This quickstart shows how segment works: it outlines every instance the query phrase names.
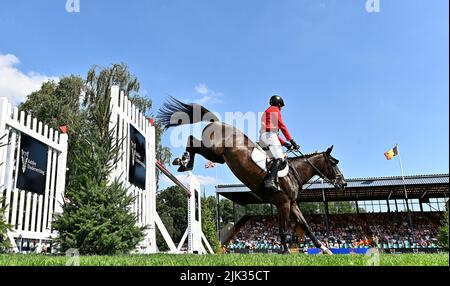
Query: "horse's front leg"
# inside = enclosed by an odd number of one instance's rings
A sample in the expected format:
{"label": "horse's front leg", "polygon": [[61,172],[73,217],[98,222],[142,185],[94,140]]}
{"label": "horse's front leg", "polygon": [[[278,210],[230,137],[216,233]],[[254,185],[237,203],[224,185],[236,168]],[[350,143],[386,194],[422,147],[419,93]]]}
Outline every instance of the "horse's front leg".
{"label": "horse's front leg", "polygon": [[218,163],[223,164],[225,163],[223,156],[217,152],[211,147],[206,146],[202,141],[197,139],[191,135],[188,139],[186,151],[182,158],[176,159],[173,164],[176,165],[180,165],[178,172],[191,171],[194,166],[196,153],[202,156],[208,160],[214,163]]}
{"label": "horse's front leg", "polygon": [[188,139],[185,152],[182,157],[178,158],[175,159],[172,164],[180,166],[178,169],[178,172],[182,172],[191,171],[193,168],[195,159],[196,151],[196,146],[201,146],[201,141],[200,141],[191,135]]}
{"label": "horse's front leg", "polygon": [[288,233],[289,220],[290,216],[290,207],[289,203],[285,203],[280,206],[278,210],[279,214],[278,213],[279,228],[279,232],[282,248],[282,253],[285,254],[289,254],[290,250],[286,240],[286,237]]}
{"label": "horse's front leg", "polygon": [[325,253],[331,255],[333,254],[330,249],[328,249],[325,245],[321,243],[313,233],[309,225],[303,215],[299,207],[296,202],[293,202],[291,209],[293,214],[296,219],[297,223],[301,226],[303,230],[308,236],[312,241],[315,246],[315,247],[319,248]]}

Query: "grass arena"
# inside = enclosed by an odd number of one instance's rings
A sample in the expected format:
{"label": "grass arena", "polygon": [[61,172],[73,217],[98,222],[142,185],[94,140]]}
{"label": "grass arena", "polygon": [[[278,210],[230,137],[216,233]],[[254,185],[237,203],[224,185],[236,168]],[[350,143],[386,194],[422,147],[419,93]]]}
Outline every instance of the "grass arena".
{"label": "grass arena", "polygon": [[[75,265],[84,266],[365,266],[374,266],[374,262],[368,256],[362,255],[336,255],[332,256],[322,255],[287,255],[265,254],[250,254],[206,255],[191,255],[185,254],[181,255],[159,254],[152,255],[128,255],[106,256],[81,256]],[[379,263],[375,263],[378,266],[449,266],[449,257],[448,253],[440,253],[438,254],[381,254],[379,258]],[[74,260],[63,256],[23,255],[0,255],[0,266],[69,266],[74,265]]]}

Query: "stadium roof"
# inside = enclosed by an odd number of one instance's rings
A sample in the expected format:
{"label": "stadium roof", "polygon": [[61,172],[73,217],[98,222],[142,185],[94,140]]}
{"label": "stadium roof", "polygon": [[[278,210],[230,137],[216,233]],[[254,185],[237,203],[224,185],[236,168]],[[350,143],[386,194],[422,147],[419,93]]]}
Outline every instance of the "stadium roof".
{"label": "stadium roof", "polygon": [[[406,176],[404,180],[400,177],[387,177],[367,178],[347,179],[348,187],[343,191],[336,191],[332,185],[320,181],[310,182],[304,185],[304,189],[300,194],[301,201],[308,202],[319,202],[323,201],[323,192],[328,201],[350,201],[400,199],[405,199],[404,186],[406,186],[409,199],[420,199],[426,201],[431,198],[443,198],[449,196],[449,174],[436,174],[434,175],[426,175]],[[221,195],[239,204],[245,205],[263,203],[257,194],[241,184],[236,185],[220,185],[216,186],[216,192]]]}

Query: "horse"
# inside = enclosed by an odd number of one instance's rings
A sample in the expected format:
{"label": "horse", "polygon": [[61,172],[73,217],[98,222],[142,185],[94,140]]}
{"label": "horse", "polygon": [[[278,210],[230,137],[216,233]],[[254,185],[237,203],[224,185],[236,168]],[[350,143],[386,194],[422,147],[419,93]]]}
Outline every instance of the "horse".
{"label": "horse", "polygon": [[190,135],[187,142],[185,156],[174,160],[173,165],[179,165],[178,171],[183,172],[193,170],[196,153],[212,162],[220,164],[227,164],[234,175],[246,186],[255,193],[265,202],[276,206],[278,210],[279,233],[282,247],[282,252],[286,254],[290,252],[286,239],[290,226],[290,215],[295,219],[296,226],[300,227],[311,240],[315,246],[327,254],[332,255],[331,251],[317,239],[302,213],[300,209],[298,196],[304,184],[317,175],[333,185],[338,190],[343,190],[347,184],[337,165],[340,162],[331,155],[334,146],[323,152],[288,158],[289,172],[287,176],[278,179],[279,192],[265,190],[263,182],[268,174],[252,160],[251,155],[257,145],[238,129],[222,122],[209,110],[198,104],[187,104],[171,97],[162,106],[157,115],[157,121],[164,130],[177,126],[202,122],[208,122],[202,133],[202,141]]}

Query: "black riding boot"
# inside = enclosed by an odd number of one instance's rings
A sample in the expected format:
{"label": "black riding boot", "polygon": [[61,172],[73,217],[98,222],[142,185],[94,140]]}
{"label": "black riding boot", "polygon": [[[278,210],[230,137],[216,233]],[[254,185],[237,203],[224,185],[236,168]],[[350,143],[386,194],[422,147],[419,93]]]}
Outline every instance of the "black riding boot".
{"label": "black riding boot", "polygon": [[274,159],[273,163],[270,170],[269,169],[268,175],[264,183],[264,186],[266,190],[274,191],[278,191],[275,181],[277,177],[280,165],[282,161],[282,159]]}

